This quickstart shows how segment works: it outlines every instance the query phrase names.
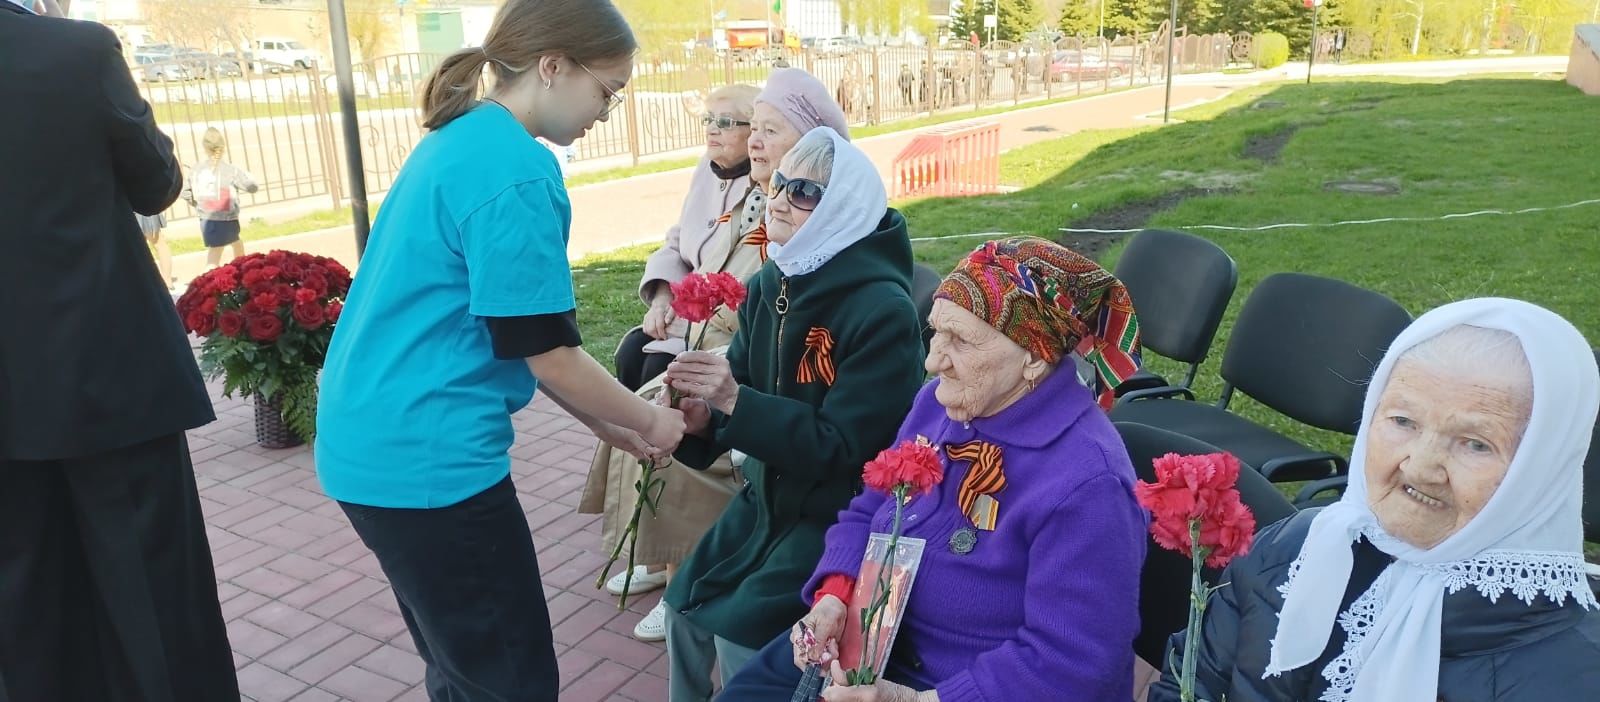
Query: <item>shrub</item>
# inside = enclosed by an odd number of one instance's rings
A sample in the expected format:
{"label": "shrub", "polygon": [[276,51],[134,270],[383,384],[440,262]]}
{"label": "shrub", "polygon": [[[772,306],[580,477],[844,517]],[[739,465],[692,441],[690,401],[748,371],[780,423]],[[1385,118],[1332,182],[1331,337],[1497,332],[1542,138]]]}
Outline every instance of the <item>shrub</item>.
{"label": "shrub", "polygon": [[1289,59],[1289,41],[1284,35],[1273,32],[1264,32],[1254,36],[1254,41],[1251,59],[1257,68],[1268,69],[1282,65]]}

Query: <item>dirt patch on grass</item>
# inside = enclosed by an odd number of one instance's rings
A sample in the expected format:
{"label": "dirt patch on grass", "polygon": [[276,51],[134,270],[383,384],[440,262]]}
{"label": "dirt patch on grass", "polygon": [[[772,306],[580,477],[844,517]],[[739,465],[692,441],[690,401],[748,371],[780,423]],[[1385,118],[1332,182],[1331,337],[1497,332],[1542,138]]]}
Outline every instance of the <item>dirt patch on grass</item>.
{"label": "dirt patch on grass", "polygon": [[1253,135],[1246,140],[1243,151],[1243,157],[1267,163],[1275,162],[1283,149],[1297,130],[1297,126],[1288,126],[1275,132]]}
{"label": "dirt patch on grass", "polygon": [[[1169,210],[1188,199],[1224,193],[1228,189],[1189,187],[1164,194],[1154,198],[1133,201],[1074,220],[1066,224],[1067,228],[1111,230],[1143,228],[1154,215]],[[1056,240],[1063,245],[1086,257],[1099,261],[1110,249],[1128,235],[1124,233],[1071,232],[1059,232]]]}

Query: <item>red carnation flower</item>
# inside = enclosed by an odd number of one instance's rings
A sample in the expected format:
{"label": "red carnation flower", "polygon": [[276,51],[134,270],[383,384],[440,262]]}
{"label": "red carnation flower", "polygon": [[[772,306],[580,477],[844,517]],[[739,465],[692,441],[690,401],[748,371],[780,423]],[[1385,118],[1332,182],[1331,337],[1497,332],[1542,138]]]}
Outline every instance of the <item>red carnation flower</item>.
{"label": "red carnation flower", "polygon": [[675,314],[691,323],[702,323],[712,318],[720,301],[720,294],[704,274],[692,274],[670,285],[673,298],[671,306]]}
{"label": "red carnation flower", "polygon": [[1200,549],[1204,552],[1207,565],[1219,568],[1248,551],[1254,532],[1254,517],[1241,501],[1236,486],[1240,468],[1238,460],[1230,454],[1182,455],[1168,453],[1154,461],[1157,481],[1153,483],[1140,482],[1135,485],[1135,493],[1139,503],[1152,513],[1151,533],[1155,541],[1164,548],[1189,555],[1195,547],[1191,538],[1191,522],[1198,522],[1200,529]]}
{"label": "red carnation flower", "polygon": [[325,318],[329,323],[333,323],[337,322],[341,315],[343,306],[342,302],[337,301],[333,301],[326,306],[325,313]]}
{"label": "red carnation flower", "polygon": [[257,341],[263,343],[271,343],[276,341],[285,329],[282,321],[276,314],[260,314],[249,319],[247,324],[250,336]]}
{"label": "red carnation flower", "polygon": [[321,326],[325,320],[324,309],[313,302],[296,304],[293,308],[292,315],[296,323],[308,330],[314,330]]}
{"label": "red carnation flower", "polygon": [[938,452],[930,446],[908,440],[895,447],[883,451],[865,465],[863,473],[864,481],[868,487],[891,495],[899,485],[908,486],[908,494],[916,495],[928,492],[943,479],[943,466]]}
{"label": "red carnation flower", "polygon": [[308,304],[317,302],[318,294],[316,291],[308,288],[301,288],[295,291],[294,300],[297,305],[302,304]]}
{"label": "red carnation flower", "polygon": [[736,311],[746,298],[746,287],[734,275],[724,272],[720,272],[709,275],[711,285],[716,289],[723,305],[732,311]]}

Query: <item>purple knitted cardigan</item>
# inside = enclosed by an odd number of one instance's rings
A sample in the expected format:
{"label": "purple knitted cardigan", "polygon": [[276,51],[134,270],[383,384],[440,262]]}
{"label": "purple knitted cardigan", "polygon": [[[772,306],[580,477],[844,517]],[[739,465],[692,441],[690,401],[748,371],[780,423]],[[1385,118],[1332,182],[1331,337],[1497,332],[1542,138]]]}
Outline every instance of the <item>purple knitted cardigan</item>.
{"label": "purple knitted cardigan", "polygon": [[[1066,700],[1103,701],[1132,699],[1133,640],[1138,630],[1139,577],[1146,549],[1147,516],[1133,497],[1134,471],[1120,438],[1087,389],[1068,370],[1052,373],[1038,388],[998,414],[966,424],[950,420],[934,395],[937,379],[922,389],[895,442],[925,436],[937,448],[980,440],[1001,446],[1006,486],[995,496],[1000,506],[994,532],[978,532],[977,546],[962,556],[949,546],[952,533],[970,523],[956,504],[958,488],[971,466],[945,457],[945,479],[936,489],[906,505],[904,534],[928,541],[896,646],[907,643],[922,665],[917,671],[890,669],[887,679],[937,689],[941,702],[1024,700]],[[835,573],[857,576],[869,532],[889,532],[894,508],[884,494],[870,490],[855,498],[826,535],[826,550],[804,593],[808,600],[824,578]]]}

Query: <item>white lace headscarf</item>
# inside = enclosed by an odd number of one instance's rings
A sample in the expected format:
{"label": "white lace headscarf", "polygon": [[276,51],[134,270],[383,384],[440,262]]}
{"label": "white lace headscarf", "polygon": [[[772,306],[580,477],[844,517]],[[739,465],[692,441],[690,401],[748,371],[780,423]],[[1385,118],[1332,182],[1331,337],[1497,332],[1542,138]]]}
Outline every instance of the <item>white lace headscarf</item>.
{"label": "white lace headscarf", "polygon": [[[1313,663],[1324,650],[1337,617],[1348,633],[1345,652],[1322,672],[1332,685],[1323,700],[1437,700],[1444,595],[1471,587],[1492,602],[1508,592],[1529,605],[1537,597],[1592,608],[1598,606],[1583,573],[1582,468],[1600,400],[1600,373],[1584,336],[1562,317],[1535,305],[1510,299],[1486,298],[1447,304],[1420,317],[1397,338],[1372,377],[1351,459],[1349,488],[1341,500],[1318,514],[1281,590],[1285,596],[1266,674],[1274,675]],[[1398,359],[1410,348],[1460,324],[1502,330],[1516,335],[1527,358],[1533,380],[1531,416],[1504,480],[1481,511],[1465,527],[1430,549],[1415,548],[1386,533],[1368,505],[1365,466],[1366,442],[1378,401]],[[1352,543],[1363,536],[1395,560],[1345,614],[1338,611],[1353,565]]]}
{"label": "white lace headscarf", "polygon": [[[820,126],[803,136],[785,158],[786,163],[795,155],[809,152],[815,140],[832,140],[833,164],[821,201],[805,223],[796,230],[787,244],[768,243],[768,253],[771,260],[788,276],[806,275],[815,271],[840,252],[875,232],[888,208],[886,191],[878,172],[867,155],[830,127]],[[768,206],[767,217],[770,223],[772,209]],[[785,177],[796,177],[793,173],[784,172]]]}

